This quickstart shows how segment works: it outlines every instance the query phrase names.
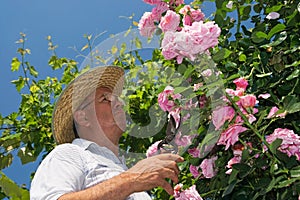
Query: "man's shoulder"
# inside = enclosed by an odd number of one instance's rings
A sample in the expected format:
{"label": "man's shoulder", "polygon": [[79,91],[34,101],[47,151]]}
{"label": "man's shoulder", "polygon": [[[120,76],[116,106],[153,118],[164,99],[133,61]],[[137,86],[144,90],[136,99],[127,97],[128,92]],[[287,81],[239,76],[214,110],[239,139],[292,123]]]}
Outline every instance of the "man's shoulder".
{"label": "man's shoulder", "polygon": [[82,157],[84,157],[84,150],[80,147],[77,145],[70,143],[66,143],[64,144],[60,144],[55,147],[46,157],[45,159],[48,160],[56,159],[61,160],[68,161],[66,160],[75,161],[81,161]]}

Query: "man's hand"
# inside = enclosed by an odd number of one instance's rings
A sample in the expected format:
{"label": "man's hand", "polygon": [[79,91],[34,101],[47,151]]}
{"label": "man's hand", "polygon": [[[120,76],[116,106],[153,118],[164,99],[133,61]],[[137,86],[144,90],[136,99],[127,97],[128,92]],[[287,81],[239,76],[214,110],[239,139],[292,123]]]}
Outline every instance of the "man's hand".
{"label": "man's hand", "polygon": [[166,154],[162,154],[151,157],[140,161],[135,165],[124,173],[129,175],[129,176],[133,177],[132,182],[132,186],[136,192],[150,190],[156,187],[161,186],[165,191],[171,195],[173,195],[173,189],[171,185],[166,181],[166,177],[167,178],[171,179],[174,183],[178,183],[178,179],[179,171],[177,164],[178,162],[182,162],[185,160],[180,156],[175,154]]}

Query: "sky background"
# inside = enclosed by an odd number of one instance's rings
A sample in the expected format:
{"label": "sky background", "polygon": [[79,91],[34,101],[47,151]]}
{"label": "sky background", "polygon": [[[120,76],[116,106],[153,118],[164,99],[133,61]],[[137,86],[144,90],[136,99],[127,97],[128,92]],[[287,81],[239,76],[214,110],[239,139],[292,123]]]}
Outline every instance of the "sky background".
{"label": "sky background", "polygon": [[[52,54],[48,49],[47,35],[51,35],[53,42],[58,45],[56,52],[59,57],[66,57],[70,59],[75,59],[78,63],[82,62],[82,58],[76,57],[79,54],[71,48],[75,47],[80,50],[87,42],[83,35],[88,34],[96,35],[106,31],[97,41],[96,44],[108,38],[110,34],[116,34],[127,30],[131,24],[129,20],[125,18],[134,15],[133,20],[138,21],[145,11],[151,11],[152,6],[146,4],[141,0],[37,0],[0,0],[0,85],[1,97],[0,112],[2,116],[6,116],[11,113],[18,110],[18,106],[20,102],[20,97],[11,81],[17,79],[19,74],[10,70],[10,64],[13,57],[21,58],[17,52],[19,45],[15,43],[20,37],[20,32],[25,33],[27,38],[25,46],[31,50],[31,54],[25,57],[37,70],[41,77],[51,76],[52,70],[48,65],[48,60]],[[28,189],[30,182],[30,176],[31,172],[35,171],[40,162],[40,158],[35,162],[27,164],[22,166],[18,157],[14,158],[12,166],[3,170],[6,175],[20,185],[25,183]],[[208,6],[202,8],[203,12],[208,16],[212,14],[213,8]],[[186,3],[191,2],[186,0]]]}

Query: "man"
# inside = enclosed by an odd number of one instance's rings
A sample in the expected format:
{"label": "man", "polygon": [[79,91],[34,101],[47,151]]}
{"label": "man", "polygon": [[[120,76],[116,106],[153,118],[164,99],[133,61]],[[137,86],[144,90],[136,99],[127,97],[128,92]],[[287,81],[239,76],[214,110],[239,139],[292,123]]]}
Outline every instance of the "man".
{"label": "man", "polygon": [[126,124],[126,120],[122,102],[119,97],[122,91],[124,79],[124,72],[122,68],[114,66],[93,68],[79,76],[67,86],[56,103],[53,115],[52,129],[56,141],[59,145],[44,159],[36,172],[31,185],[30,195],[32,200],[39,199],[63,200],[74,199],[79,200],[83,199],[88,200],[121,200],[125,199],[132,200],[147,200],[152,198],[145,191],[160,186],[163,188],[171,195],[173,194],[173,188],[166,180],[166,178],[171,179],[174,183],[178,183],[178,178],[179,170],[177,166],[177,162],[182,162],[183,158],[177,155],[171,154],[162,154],[145,159],[140,161],[130,169],[127,168],[122,160],[118,156],[119,151],[118,142],[125,129]]}

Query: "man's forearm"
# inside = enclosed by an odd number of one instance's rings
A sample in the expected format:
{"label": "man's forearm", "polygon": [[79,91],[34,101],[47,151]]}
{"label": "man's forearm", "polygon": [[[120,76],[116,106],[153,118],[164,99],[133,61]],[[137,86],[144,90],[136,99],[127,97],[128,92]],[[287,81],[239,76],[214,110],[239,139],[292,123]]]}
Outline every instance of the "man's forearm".
{"label": "man's forearm", "polygon": [[126,199],[129,195],[135,192],[133,187],[132,186],[134,180],[130,173],[123,173],[121,174],[116,176],[110,179],[100,183],[96,185],[81,191],[65,194],[60,197],[59,200],[75,200],[73,199],[80,200],[107,200],[105,199],[114,200],[122,200]]}

